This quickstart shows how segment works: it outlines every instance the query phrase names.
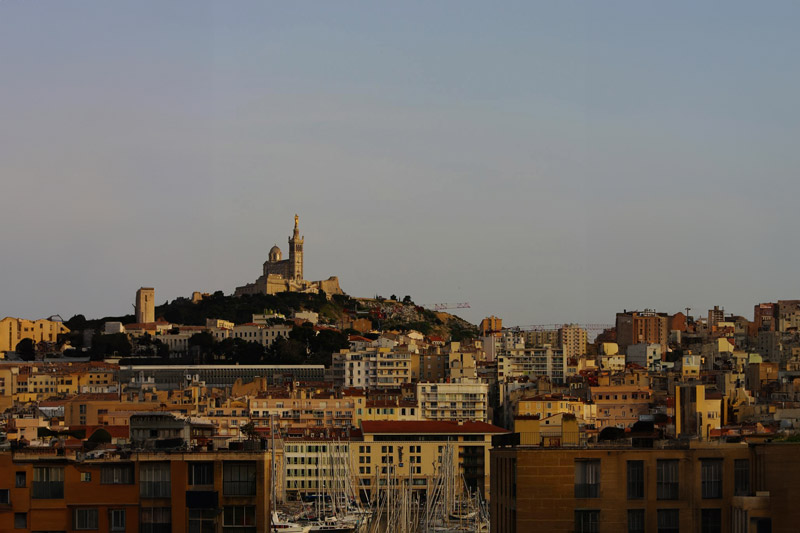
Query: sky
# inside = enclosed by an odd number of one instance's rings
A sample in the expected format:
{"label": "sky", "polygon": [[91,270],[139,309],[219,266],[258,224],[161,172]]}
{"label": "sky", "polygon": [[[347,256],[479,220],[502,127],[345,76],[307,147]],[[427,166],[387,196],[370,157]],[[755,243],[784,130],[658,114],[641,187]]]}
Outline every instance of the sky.
{"label": "sky", "polygon": [[750,317],[755,303],[798,297],[799,244],[800,74],[800,5],[794,2],[396,2],[1,2],[0,20],[0,316],[35,318],[83,314],[90,318],[130,313],[137,288],[153,285],[158,303],[196,292],[229,292],[256,279],[273,243],[284,250],[297,212],[305,239],[305,278],[315,280],[337,275],[344,290],[353,296],[409,295],[419,304],[470,302],[459,314],[472,322],[494,314],[507,324],[613,323],[616,311],[650,308],[673,313],[688,307],[701,316],[713,305]]}

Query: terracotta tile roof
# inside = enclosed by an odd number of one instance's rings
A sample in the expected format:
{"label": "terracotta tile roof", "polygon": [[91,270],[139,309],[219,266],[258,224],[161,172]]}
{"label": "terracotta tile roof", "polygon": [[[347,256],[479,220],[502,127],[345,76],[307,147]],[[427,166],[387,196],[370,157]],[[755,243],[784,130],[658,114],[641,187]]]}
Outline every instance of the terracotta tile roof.
{"label": "terracotta tile roof", "polygon": [[470,421],[460,423],[453,421],[362,421],[362,430],[364,434],[475,434],[498,433],[511,433],[507,430],[484,422]]}
{"label": "terracotta tile roof", "polygon": [[38,403],[39,408],[40,407],[59,407],[64,406],[67,402],[67,400],[52,400],[48,401],[42,401]]}

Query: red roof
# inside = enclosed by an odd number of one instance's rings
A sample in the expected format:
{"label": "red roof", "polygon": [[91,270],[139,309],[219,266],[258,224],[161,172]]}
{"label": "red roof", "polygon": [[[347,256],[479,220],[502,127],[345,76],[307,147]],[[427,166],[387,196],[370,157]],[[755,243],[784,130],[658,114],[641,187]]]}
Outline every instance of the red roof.
{"label": "red roof", "polygon": [[476,421],[469,421],[461,423],[453,421],[362,421],[362,430],[364,434],[422,434],[463,434],[510,433],[510,431],[488,423]]}

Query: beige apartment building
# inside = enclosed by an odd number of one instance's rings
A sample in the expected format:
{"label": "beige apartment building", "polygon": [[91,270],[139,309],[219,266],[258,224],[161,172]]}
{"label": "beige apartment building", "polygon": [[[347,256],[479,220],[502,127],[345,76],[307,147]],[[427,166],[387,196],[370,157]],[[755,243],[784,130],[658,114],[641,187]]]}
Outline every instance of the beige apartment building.
{"label": "beige apartment building", "polygon": [[579,326],[574,324],[570,324],[558,329],[558,342],[563,352],[564,357],[568,358],[580,356],[586,354],[588,339],[587,331]]}
{"label": "beige apartment building", "polygon": [[492,435],[510,433],[502,428],[482,422],[425,421],[364,421],[362,425],[363,442],[351,441],[351,446],[356,448],[352,453],[357,455],[358,475],[363,491],[369,494],[385,482],[387,476],[403,479],[410,479],[413,489],[430,490],[444,453],[453,453],[457,468],[456,473],[471,490],[480,490],[482,495],[489,499],[489,451],[492,446]]}
{"label": "beige apartment building", "polygon": [[463,421],[467,420],[488,421],[488,385],[476,379],[463,379],[445,383],[417,383],[417,400],[419,409],[423,418],[429,420],[444,420]]}
{"label": "beige apartment building", "polygon": [[360,411],[359,416],[364,412],[364,406],[357,407],[359,400],[364,400],[363,396],[348,396],[338,397],[334,393],[312,394],[305,390],[300,390],[289,393],[285,391],[265,392],[249,398],[249,406],[250,416],[256,427],[269,428],[272,419],[274,424],[284,432],[290,429],[299,430],[309,430],[325,428],[345,428],[355,425],[356,412]]}
{"label": "beige apartment building", "polygon": [[356,352],[349,350],[342,350],[337,354],[333,354],[332,363],[334,374],[342,386],[346,388],[374,388],[378,389],[399,388],[404,384],[411,382],[411,365],[412,357],[410,353],[401,351],[394,351],[388,348],[373,348]]}

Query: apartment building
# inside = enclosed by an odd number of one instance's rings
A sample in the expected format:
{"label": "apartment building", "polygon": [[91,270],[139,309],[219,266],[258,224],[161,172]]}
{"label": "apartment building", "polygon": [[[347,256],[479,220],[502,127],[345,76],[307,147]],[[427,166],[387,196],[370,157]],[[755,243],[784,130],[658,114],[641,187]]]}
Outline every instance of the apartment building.
{"label": "apartment building", "polygon": [[586,354],[588,339],[587,331],[579,326],[574,324],[568,324],[558,329],[558,345],[563,351],[565,357],[577,357]]}
{"label": "apartment building", "polygon": [[638,385],[628,385],[622,384],[590,387],[590,398],[596,405],[596,413],[595,426],[600,429],[610,426],[625,428],[638,421],[640,416],[649,413],[649,405],[651,401],[652,390]]}
{"label": "apartment building", "polygon": [[770,444],[749,446],[745,444],[700,444],[680,447],[675,443],[663,448],[604,447],[552,448],[525,446],[499,446],[491,451],[492,489],[491,512],[492,530],[511,533],[532,531],[601,533],[608,532],[659,532],[697,531],[701,533],[720,533],[724,531],[747,533],[796,531],[800,512],[789,495],[800,491],[800,444]]}
{"label": "apartment building", "polygon": [[527,347],[523,345],[517,345],[501,352],[497,357],[498,367],[498,381],[503,382],[511,378],[528,377],[547,377],[555,383],[563,383],[566,375],[567,361],[562,350],[550,345]]}
{"label": "apartment building", "polygon": [[354,425],[357,409],[363,412],[364,406],[357,407],[357,399],[351,396],[344,396],[332,393],[315,394],[302,389],[294,391],[275,391],[262,393],[248,399],[249,403],[250,416],[256,427],[269,427],[271,416],[273,424],[283,432],[287,432],[290,428],[299,431],[326,428],[346,428]]}
{"label": "apartment building", "polygon": [[343,350],[333,355],[332,364],[334,377],[338,384],[346,388],[398,388],[404,384],[411,382],[411,354],[403,351],[395,351],[387,346],[359,351]]}
{"label": "apartment building", "polygon": [[725,423],[725,402],[722,394],[715,390],[707,390],[706,386],[701,384],[685,384],[675,386],[675,428],[677,437],[695,437],[705,440],[710,438],[712,431],[720,429]]}
{"label": "apartment building", "polygon": [[492,436],[510,433],[505,429],[482,422],[467,422],[427,421],[366,421],[362,423],[363,442],[351,441],[352,454],[357,454],[358,475],[362,491],[369,496],[384,480],[382,476],[392,475],[404,479],[411,479],[411,486],[417,490],[430,490],[443,454],[451,450],[457,466],[457,473],[472,491],[480,490],[482,495],[489,499],[489,451],[492,445]]}
{"label": "apartment building", "polygon": [[429,420],[467,420],[488,421],[488,385],[477,379],[461,379],[446,383],[417,383],[417,405],[423,418]]}
{"label": "apartment building", "polygon": [[617,343],[622,351],[626,350],[629,345],[642,343],[659,344],[663,355],[666,351],[668,345],[669,323],[669,316],[664,313],[658,313],[653,310],[647,309],[643,311],[625,311],[616,315],[616,325]]}
{"label": "apartment building", "polygon": [[305,494],[329,493],[334,488],[340,490],[343,485],[352,479],[351,465],[354,464],[351,457],[352,443],[348,440],[303,437],[284,439],[284,459],[282,472],[284,481],[284,491],[287,498],[296,499]]}
{"label": "apartment building", "polygon": [[133,453],[126,456],[111,454],[95,459],[58,455],[50,449],[0,453],[0,531],[68,531],[89,530],[123,532],[146,532],[235,531],[239,533],[254,533],[267,530],[269,522],[270,460],[265,452],[195,451],[188,453]]}

